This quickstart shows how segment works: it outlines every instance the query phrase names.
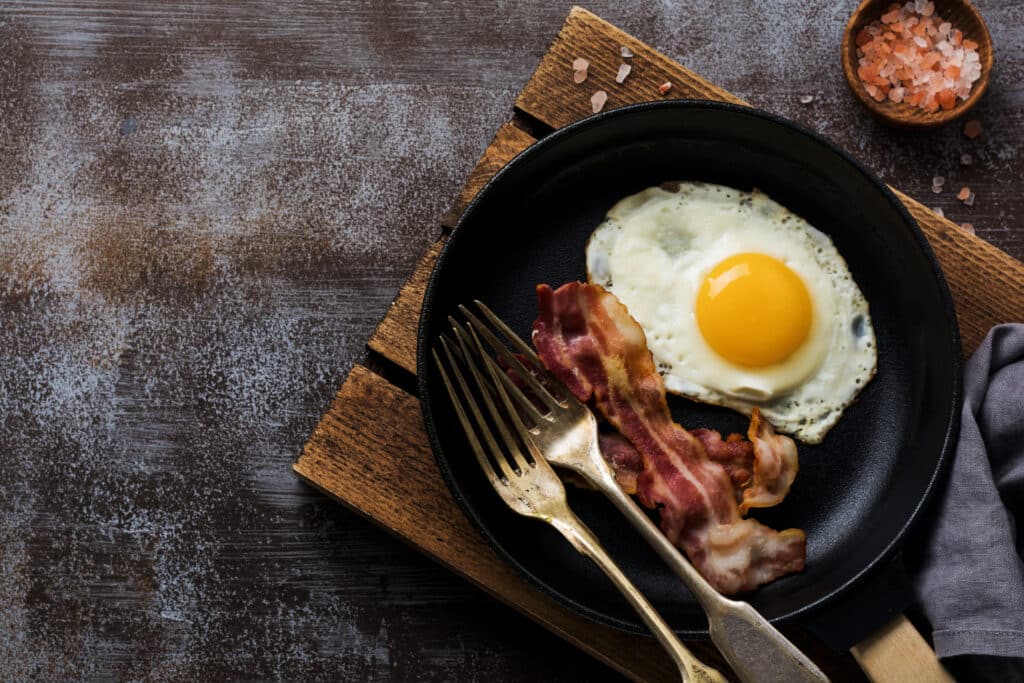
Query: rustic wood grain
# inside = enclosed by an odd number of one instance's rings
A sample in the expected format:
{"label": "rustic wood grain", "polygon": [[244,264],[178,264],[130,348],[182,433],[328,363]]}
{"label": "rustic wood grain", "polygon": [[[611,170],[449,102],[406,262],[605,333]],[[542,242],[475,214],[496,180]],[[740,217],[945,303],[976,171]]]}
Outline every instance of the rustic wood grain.
{"label": "rustic wood grain", "polygon": [[864,641],[852,648],[853,655],[873,683],[885,683],[892,680],[901,683],[956,683],[936,658],[929,645],[903,614],[897,616]]}
{"label": "rustic wood grain", "polygon": [[447,227],[454,227],[464,210],[483,187],[496,173],[517,155],[536,141],[533,137],[512,123],[507,121],[500,127],[483,155],[474,168],[462,189],[455,204],[444,220]]}
{"label": "rustic wood grain", "polygon": [[[445,241],[443,237],[430,246],[417,263],[415,268],[400,290],[391,306],[367,342],[369,349],[409,372],[415,374],[416,360],[416,336],[425,289],[434,265]],[[454,227],[463,211],[491,177],[519,153],[535,142],[534,138],[510,122],[505,122],[499,129],[472,171],[452,208],[441,221],[446,228]]]}
{"label": "rustic wood grain", "polygon": [[416,373],[417,330],[426,287],[435,263],[445,243],[445,238],[442,237],[429,246],[416,265],[412,273],[403,285],[391,306],[367,342],[368,348],[412,374]]}
{"label": "rustic wood grain", "polygon": [[[314,431],[295,467],[298,476],[410,543],[456,573],[539,622],[553,632],[637,681],[672,681],[678,677],[670,659],[653,639],[629,635],[608,627],[599,626],[570,613],[531,586],[484,542],[452,499],[434,463],[421,422],[418,401],[365,368],[356,365],[338,393],[327,414]],[[705,647],[700,655],[711,656]]]}
{"label": "rustic wood grain", "polygon": [[974,351],[993,325],[1010,322],[1024,322],[1024,264],[994,246],[967,232],[955,224],[939,216],[915,200],[893,188],[896,194],[906,205],[926,236],[943,271],[953,299],[961,334],[962,347],[966,356]]}
{"label": "rustic wood grain", "polygon": [[[679,98],[695,98],[744,103],[736,96],[698,76],[649,46],[583,8],[573,7],[565,23],[516,101],[519,110],[554,128],[559,128],[593,113],[590,98],[599,89],[609,94],[605,110],[648,100]],[[590,61],[587,80],[579,84],[574,83],[572,65],[576,57]],[[614,82],[619,66],[628,63],[633,69],[622,84]],[[633,58],[623,59],[620,52],[623,45],[634,53]],[[662,96],[658,87],[666,82],[672,83],[672,89]]]}

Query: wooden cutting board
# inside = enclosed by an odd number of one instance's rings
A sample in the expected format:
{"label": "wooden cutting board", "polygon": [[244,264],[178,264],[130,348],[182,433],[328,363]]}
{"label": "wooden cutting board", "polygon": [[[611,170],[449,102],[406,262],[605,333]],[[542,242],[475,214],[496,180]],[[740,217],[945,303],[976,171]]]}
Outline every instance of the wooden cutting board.
{"label": "wooden cutting board", "polygon": [[[439,229],[439,238],[425,253],[370,340],[367,366],[354,366],[293,468],[302,479],[343,503],[532,619],[633,679],[647,681],[678,680],[669,658],[651,638],[627,634],[588,621],[567,611],[531,585],[493,551],[463,515],[442,480],[426,440],[414,389],[416,356],[416,330],[425,287],[435,261],[463,209],[493,174],[539,137],[591,114],[590,94],[599,89],[608,92],[607,109],[654,99],[695,98],[744,103],[738,98],[703,79],[648,46],[581,8],[573,8],[556,38],[517,99],[511,119],[498,130]],[[1024,265],[897,191],[926,234],[945,273],[956,307],[965,353],[971,353],[994,323],[1024,320]],[[892,622],[885,637],[863,645],[854,653],[870,672],[892,663],[892,652],[910,651],[921,639],[905,619]],[[833,653],[799,629],[784,629],[835,680],[864,680],[849,654]],[[886,668],[885,680],[930,680],[941,672],[927,670],[913,658],[903,657],[906,673]],[[632,72],[622,85],[614,82],[622,45],[633,51]],[[583,88],[573,83],[571,64],[579,56],[590,60],[589,76]],[[693,648],[701,659],[727,670],[718,653],[707,643],[694,643]],[[663,96],[657,88],[670,81],[672,89]]]}

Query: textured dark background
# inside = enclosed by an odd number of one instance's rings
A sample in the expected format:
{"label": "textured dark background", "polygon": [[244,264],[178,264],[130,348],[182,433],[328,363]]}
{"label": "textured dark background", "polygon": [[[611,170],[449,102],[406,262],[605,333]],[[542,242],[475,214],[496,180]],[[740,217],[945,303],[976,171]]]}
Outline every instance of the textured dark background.
{"label": "textured dark background", "polygon": [[[355,680],[590,680],[611,676],[597,664],[298,482],[289,469],[303,442],[435,229],[442,214],[567,14],[569,5],[541,2],[364,2],[150,3],[111,1],[0,3],[0,678],[53,680],[85,678],[180,679],[226,677]],[[995,40],[997,70],[988,95],[976,112],[986,131],[969,142],[955,125],[921,135],[892,132],[869,119],[842,82],[838,53],[841,30],[855,2],[607,1],[587,7],[752,103],[810,126],[846,147],[886,179],[1021,259],[1024,253],[1024,5],[979,0]],[[963,207],[952,195],[964,183],[978,193],[974,208]],[[942,195],[930,192],[934,174],[949,179]]]}

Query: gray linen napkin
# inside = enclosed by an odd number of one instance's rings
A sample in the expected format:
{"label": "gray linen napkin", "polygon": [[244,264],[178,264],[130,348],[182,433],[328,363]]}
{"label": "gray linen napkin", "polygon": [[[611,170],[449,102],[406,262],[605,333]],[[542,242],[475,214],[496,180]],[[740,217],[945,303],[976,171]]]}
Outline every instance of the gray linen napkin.
{"label": "gray linen napkin", "polygon": [[996,326],[965,366],[961,430],[946,490],[939,493],[937,520],[925,544],[922,566],[915,578],[917,594],[924,611],[932,625],[935,648],[940,658],[975,655],[1012,659],[988,660],[971,658],[979,674],[998,668],[1000,677],[1018,671],[1024,680],[1024,541],[1016,530],[1024,521],[1024,324]]}

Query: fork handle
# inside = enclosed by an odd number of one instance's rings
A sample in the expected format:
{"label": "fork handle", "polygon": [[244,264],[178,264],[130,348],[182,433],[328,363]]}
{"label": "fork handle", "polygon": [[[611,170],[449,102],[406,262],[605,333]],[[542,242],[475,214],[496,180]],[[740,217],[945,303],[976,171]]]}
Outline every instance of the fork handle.
{"label": "fork handle", "polygon": [[563,534],[576,550],[588,557],[598,565],[642,618],[660,644],[667,650],[680,672],[684,683],[726,683],[726,679],[716,670],[704,664],[687,649],[644,596],[626,576],[603,548],[591,530],[569,510],[568,514],[552,519],[551,524]]}
{"label": "fork handle", "polygon": [[708,618],[711,639],[742,681],[746,682],[813,683],[827,683],[828,677],[805,655],[748,603],[729,599],[717,592],[686,558],[670,542],[633,499],[623,491],[614,478],[614,474],[598,452],[592,463],[602,476],[597,478],[587,472],[579,471],[594,487],[602,491],[626,517],[671,569],[680,577],[702,606]]}

